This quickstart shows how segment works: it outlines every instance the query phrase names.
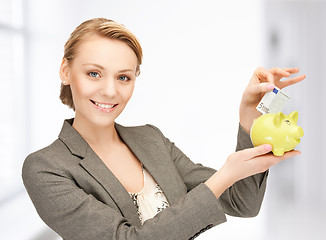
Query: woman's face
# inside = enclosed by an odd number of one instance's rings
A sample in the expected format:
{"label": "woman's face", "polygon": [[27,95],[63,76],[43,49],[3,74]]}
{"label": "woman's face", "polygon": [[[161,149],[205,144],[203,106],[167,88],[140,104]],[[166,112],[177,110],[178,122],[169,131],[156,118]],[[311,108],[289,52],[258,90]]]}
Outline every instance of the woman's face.
{"label": "woman's face", "polygon": [[93,124],[104,127],[113,124],[115,119],[118,117],[125,107],[132,95],[136,78],[137,57],[131,48],[125,43],[118,40],[114,40],[98,36],[92,36],[80,44],[72,63],[68,68],[68,80],[71,88],[75,109],[75,121],[79,121],[79,123]]}

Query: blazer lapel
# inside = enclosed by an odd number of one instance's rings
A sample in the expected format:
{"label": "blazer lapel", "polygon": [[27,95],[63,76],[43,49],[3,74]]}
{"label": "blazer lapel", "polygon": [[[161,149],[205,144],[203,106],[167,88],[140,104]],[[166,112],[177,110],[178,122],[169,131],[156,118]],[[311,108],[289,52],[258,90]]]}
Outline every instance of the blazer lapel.
{"label": "blazer lapel", "polygon": [[[139,129],[142,127],[125,127],[115,123],[115,127],[120,137],[148,171],[159,185],[164,193],[167,199],[171,205],[177,202],[184,194],[184,189],[180,189],[179,184],[182,180],[177,171],[170,156],[167,151],[163,142],[157,140],[157,137],[154,137],[147,133]],[[88,144],[72,126],[73,119],[65,120],[59,137],[67,146],[70,150],[72,154],[81,158],[80,165],[99,182],[115,202],[121,212],[133,225],[140,226],[137,210],[128,192],[115,176],[97,155]]]}
{"label": "blazer lapel", "polygon": [[118,207],[125,218],[126,217],[134,226],[141,226],[138,216],[137,210],[129,194],[124,187],[114,175],[92,149],[88,144],[81,136],[72,126],[73,118],[65,120],[61,131],[59,137],[66,145],[68,147],[72,154],[81,158],[80,164],[93,178],[97,180],[99,184],[103,187],[115,202]]}
{"label": "blazer lapel", "polygon": [[129,194],[124,187],[115,176],[90,147],[84,159],[80,163],[81,166],[99,182],[115,202],[118,207],[123,215],[134,225],[139,226],[141,225],[138,216],[137,210]]}
{"label": "blazer lapel", "polygon": [[[143,127],[125,127],[118,124],[115,124],[117,131],[122,139],[138,159],[142,162],[144,166],[158,184],[164,193],[167,199],[171,205],[177,202],[185,194],[186,190],[179,187],[184,185],[182,180],[176,168],[171,159],[171,157],[167,151],[166,147],[161,138],[158,141],[157,135],[153,136],[151,131],[149,134],[146,130],[142,131],[143,130],[139,129]],[[149,127],[145,126],[142,128],[150,129]]]}

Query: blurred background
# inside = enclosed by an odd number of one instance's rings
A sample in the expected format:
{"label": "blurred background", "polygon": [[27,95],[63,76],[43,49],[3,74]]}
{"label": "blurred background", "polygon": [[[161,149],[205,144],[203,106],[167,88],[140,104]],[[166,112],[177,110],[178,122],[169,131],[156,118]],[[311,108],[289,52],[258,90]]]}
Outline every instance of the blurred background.
{"label": "blurred background", "polygon": [[58,73],[63,54],[63,45],[75,27],[85,20],[96,17],[107,17],[123,24],[138,36],[144,51],[144,58],[140,76],[137,80],[134,95],[129,104],[117,121],[124,125],[154,124],[195,162],[218,169],[235,149],[238,120],[238,109],[242,93],[257,66],[269,67],[298,67],[307,77],[305,81],[285,89],[292,98],[283,111],[286,115],[296,109],[299,113],[298,125],[304,129],[305,135],[297,147],[303,154],[271,168],[266,195],[260,214],[256,218],[246,219],[228,217],[228,222],[218,226],[200,235],[197,239],[272,240],[305,239],[320,240],[326,237],[326,170],[325,137],[326,98],[323,92],[326,88],[325,79],[326,55],[326,1],[308,0],[255,0],[205,1],[183,0],[173,1],[127,0],[123,1],[77,0],[0,0],[0,98],[1,102],[0,135],[0,239],[29,240],[52,240],[60,238],[44,224],[37,214],[22,184],[21,175],[22,163],[28,154],[50,144],[57,138],[64,119],[74,117],[74,112],[60,103],[59,96],[60,81]]}

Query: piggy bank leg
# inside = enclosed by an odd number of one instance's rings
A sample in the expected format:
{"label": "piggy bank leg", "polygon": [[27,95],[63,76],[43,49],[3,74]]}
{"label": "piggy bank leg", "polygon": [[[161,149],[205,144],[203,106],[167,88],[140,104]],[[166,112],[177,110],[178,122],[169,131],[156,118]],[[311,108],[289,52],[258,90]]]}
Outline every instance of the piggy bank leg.
{"label": "piggy bank leg", "polygon": [[282,148],[278,147],[280,148],[274,148],[273,150],[273,154],[276,156],[283,156],[285,151],[285,150],[286,149]]}

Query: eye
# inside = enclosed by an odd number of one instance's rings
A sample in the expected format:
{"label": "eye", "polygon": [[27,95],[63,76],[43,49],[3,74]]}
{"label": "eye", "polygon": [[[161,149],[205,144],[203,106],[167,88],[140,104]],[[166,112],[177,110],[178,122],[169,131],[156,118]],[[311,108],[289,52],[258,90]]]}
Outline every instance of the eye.
{"label": "eye", "polygon": [[93,78],[97,78],[100,77],[99,73],[95,72],[89,72],[88,75]]}
{"label": "eye", "polygon": [[288,120],[285,120],[285,122],[289,125],[292,123]]}
{"label": "eye", "polygon": [[118,80],[119,80],[124,82],[130,80],[130,78],[124,75],[120,76],[119,75]]}

